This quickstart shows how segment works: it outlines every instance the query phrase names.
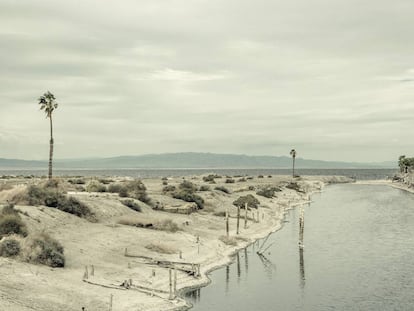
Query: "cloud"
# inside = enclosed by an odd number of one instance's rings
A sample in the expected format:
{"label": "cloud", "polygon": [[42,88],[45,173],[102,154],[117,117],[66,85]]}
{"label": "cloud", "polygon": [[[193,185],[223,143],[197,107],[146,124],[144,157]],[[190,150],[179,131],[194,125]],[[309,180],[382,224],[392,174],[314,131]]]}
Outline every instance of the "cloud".
{"label": "cloud", "polygon": [[331,160],[388,160],[414,149],[414,143],[400,138],[410,129],[414,114],[413,69],[412,13],[414,4],[410,1],[367,0],[363,2],[355,0],[274,1],[220,0],[171,1],[151,0],[138,1],[125,0],[120,3],[92,0],[60,2],[49,0],[5,0],[0,2],[0,40],[4,48],[0,50],[0,146],[0,157],[44,157],[43,149],[47,147],[48,124],[38,109],[37,98],[48,89],[57,96],[60,107],[55,111],[56,156],[61,158],[163,152],[196,151],[232,152],[256,154],[286,154],[295,145],[303,157]]}

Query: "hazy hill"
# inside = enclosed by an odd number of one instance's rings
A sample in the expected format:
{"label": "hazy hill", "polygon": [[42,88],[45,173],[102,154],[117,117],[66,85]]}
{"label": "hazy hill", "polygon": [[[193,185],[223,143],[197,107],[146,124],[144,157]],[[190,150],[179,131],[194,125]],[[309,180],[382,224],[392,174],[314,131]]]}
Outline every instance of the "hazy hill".
{"label": "hazy hill", "polygon": [[[136,156],[123,156],[107,158],[75,159],[55,160],[53,166],[57,169],[109,169],[132,168],[290,168],[292,165],[292,158],[284,156],[253,156],[229,154],[197,153],[178,153],[152,154]],[[357,163],[328,161],[312,160],[296,158],[296,168],[395,168],[397,164],[393,162],[371,163]],[[34,161],[28,160],[6,159],[0,158],[0,169],[30,169],[43,168],[47,167],[47,161]]]}

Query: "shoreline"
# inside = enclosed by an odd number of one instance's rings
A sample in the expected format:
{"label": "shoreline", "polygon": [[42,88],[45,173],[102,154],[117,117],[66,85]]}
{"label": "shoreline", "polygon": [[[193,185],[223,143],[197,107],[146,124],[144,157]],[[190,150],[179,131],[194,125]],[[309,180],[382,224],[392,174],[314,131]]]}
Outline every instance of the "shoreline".
{"label": "shoreline", "polygon": [[[302,204],[310,204],[310,196],[317,192],[330,183],[350,182],[348,178],[333,176],[309,176],[294,180],[288,176],[273,176],[273,178],[257,178],[240,183],[228,184],[222,180],[214,186],[222,184],[230,189],[232,193],[226,194],[216,190],[200,193],[206,200],[206,207],[202,210],[187,215],[155,210],[147,206],[138,214],[122,205],[118,197],[107,193],[94,193],[76,192],[70,193],[96,211],[99,222],[93,223],[55,209],[30,206],[17,206],[31,231],[45,230],[64,245],[67,258],[67,266],[60,270],[0,257],[0,290],[2,294],[0,301],[14,310],[25,311],[30,309],[22,306],[39,305],[35,310],[80,310],[82,306],[86,306],[86,310],[98,310],[107,308],[109,294],[114,295],[114,310],[173,311],[189,310],[192,306],[185,298],[186,292],[206,286],[210,284],[209,273],[231,263],[235,254],[253,243],[281,229],[288,210]],[[257,196],[261,202],[259,210],[261,217],[257,223],[249,217],[247,229],[241,226],[240,234],[236,236],[236,207],[231,204],[238,197],[254,191],[246,189],[253,185],[258,189],[263,185],[286,185],[293,181],[298,182],[301,186],[301,191],[284,188],[272,198]],[[123,250],[128,248],[128,253],[152,258],[156,260],[178,261],[177,252],[166,254],[147,250],[148,243],[178,249],[183,253],[183,262],[201,264],[199,279],[179,271],[175,299],[168,300],[168,269],[158,266],[149,266],[141,262],[135,256],[125,256]],[[137,216],[146,219],[171,219],[182,226],[182,230],[176,233],[119,225],[116,220],[125,215],[129,217]],[[150,197],[168,203],[171,198],[161,194],[162,185],[160,179],[143,179]],[[214,213],[224,211],[225,207],[230,210],[230,237],[237,242],[235,246],[225,244],[219,239],[225,232],[224,218]],[[86,280],[82,279],[85,267],[94,265],[95,275]],[[118,285],[128,279],[133,279],[134,287],[127,290]],[[155,288],[164,293],[152,297],[150,292],[140,290],[141,286],[148,289]],[[176,185],[182,182],[183,178],[169,178],[167,183]],[[199,175],[188,179],[199,185],[203,183]],[[200,238],[199,253],[197,249],[196,236]],[[37,272],[27,274],[28,268]],[[4,280],[12,275],[10,283]],[[20,283],[21,278],[25,279],[24,285]],[[148,277],[152,272],[156,277]]]}

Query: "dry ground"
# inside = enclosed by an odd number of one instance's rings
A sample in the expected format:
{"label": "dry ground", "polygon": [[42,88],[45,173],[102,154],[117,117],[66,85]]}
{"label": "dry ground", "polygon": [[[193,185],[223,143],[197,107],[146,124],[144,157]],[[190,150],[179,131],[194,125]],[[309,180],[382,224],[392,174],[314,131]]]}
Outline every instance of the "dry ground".
{"label": "dry ground", "polygon": [[[168,268],[148,264],[143,258],[125,257],[125,248],[129,255],[150,257],[156,260],[176,261],[201,264],[202,277],[196,278],[181,271],[177,272],[177,288],[200,285],[207,282],[204,272],[229,261],[229,256],[236,250],[280,228],[286,209],[296,204],[309,200],[309,194],[322,188],[325,182],[346,181],[340,178],[324,177],[300,178],[299,183],[306,193],[303,193],[282,187],[292,179],[287,176],[278,176],[259,178],[231,184],[224,183],[226,178],[216,179],[217,184],[209,184],[203,181],[201,175],[186,179],[198,185],[209,185],[211,189],[222,184],[232,192],[228,194],[215,190],[197,192],[207,202],[204,209],[188,215],[153,210],[150,206],[140,203],[143,208],[142,212],[136,212],[123,205],[116,194],[102,193],[72,192],[70,193],[89,206],[96,215],[97,222],[93,223],[55,209],[42,206],[17,206],[31,233],[45,231],[60,242],[65,248],[66,266],[63,268],[54,268],[26,263],[18,259],[0,258],[0,309],[17,311],[36,310],[42,311],[69,310],[108,310],[111,294],[113,298],[113,310],[169,310],[186,307],[186,302],[178,297],[169,301],[168,294],[156,291],[154,296],[136,288],[124,289],[118,285],[127,280],[132,279],[132,285],[169,292]],[[244,221],[241,221],[241,233],[236,237],[236,208],[232,204],[240,195],[253,194],[260,200],[260,223],[249,220],[247,229],[243,229]],[[143,222],[152,223],[166,219],[173,220],[181,229],[175,233],[159,230],[140,228],[118,224],[119,219],[139,219]],[[162,179],[146,179],[142,181],[147,187],[149,196],[162,204],[187,204],[180,200],[175,200],[162,193]],[[35,183],[39,180],[0,180],[0,204],[26,187],[26,183]],[[269,199],[256,195],[255,191],[248,190],[249,186],[258,187],[262,185],[281,186],[284,191],[276,193],[276,197]],[[225,233],[225,217],[214,215],[227,209],[230,211],[230,235],[237,242],[237,246],[228,245],[219,240]],[[184,179],[176,177],[168,180],[169,185],[177,185]],[[88,279],[84,280],[85,267],[88,267]],[[14,188],[4,186],[7,182],[12,183]],[[93,265],[94,275],[90,274]]]}

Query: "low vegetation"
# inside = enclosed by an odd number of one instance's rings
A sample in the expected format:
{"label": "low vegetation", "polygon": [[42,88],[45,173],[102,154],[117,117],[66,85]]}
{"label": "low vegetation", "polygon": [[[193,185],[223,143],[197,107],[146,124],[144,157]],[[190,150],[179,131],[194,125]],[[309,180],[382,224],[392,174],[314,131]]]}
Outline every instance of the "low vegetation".
{"label": "low vegetation", "polygon": [[157,243],[159,244],[151,243],[147,245],[146,244],[145,248],[152,251],[164,254],[174,254],[178,253],[178,250],[169,246],[163,244]]}
{"label": "low vegetation", "polygon": [[90,180],[86,186],[86,191],[89,192],[105,192],[107,191],[107,187],[104,184],[97,180]]}
{"label": "low vegetation", "polygon": [[213,189],[229,194],[230,192],[230,190],[223,186],[218,186]]}
{"label": "low vegetation", "polygon": [[135,211],[140,212],[142,210],[139,204],[134,201],[133,199],[124,199],[126,200],[121,200],[121,203],[126,206]]}
{"label": "low vegetation", "polygon": [[2,212],[0,215],[0,239],[7,236],[15,234],[15,235],[19,235],[24,237],[28,235],[28,231],[26,225],[25,225],[17,211],[15,210],[13,205],[10,204],[3,207]]}
{"label": "low vegetation", "polygon": [[88,207],[77,199],[73,197],[69,196],[69,197],[58,188],[47,184],[43,185],[32,185],[28,187],[27,194],[27,200],[29,205],[44,205],[48,207],[56,208],[62,211],[81,217],[92,219],[92,213]]}
{"label": "low vegetation", "polygon": [[64,247],[57,241],[44,232],[33,237],[29,238],[29,240],[26,244],[24,257],[26,261],[34,263],[43,264],[52,267],[65,267]]}
{"label": "low vegetation", "polygon": [[239,197],[238,199],[233,202],[233,206],[234,205],[241,208],[245,208],[246,205],[246,203],[248,208],[255,208],[257,209],[260,204],[260,202],[257,198],[250,194],[247,194],[249,195]]}
{"label": "low vegetation", "polygon": [[273,186],[265,186],[261,188],[255,193],[258,195],[268,198],[273,198],[275,194],[275,192],[277,192],[281,191],[281,189]]}
{"label": "low vegetation", "polygon": [[182,200],[188,202],[193,202],[197,204],[198,209],[203,209],[204,207],[204,199],[200,196],[195,193],[198,189],[198,187],[191,182],[189,181],[183,181],[176,190],[171,193],[171,194],[173,198]]}
{"label": "low vegetation", "polygon": [[235,183],[235,180],[232,178],[227,178],[225,182],[226,183]]}
{"label": "low vegetation", "polygon": [[0,256],[5,257],[12,257],[16,256],[20,254],[21,248],[20,242],[16,239],[12,238],[6,238],[0,242]]}

